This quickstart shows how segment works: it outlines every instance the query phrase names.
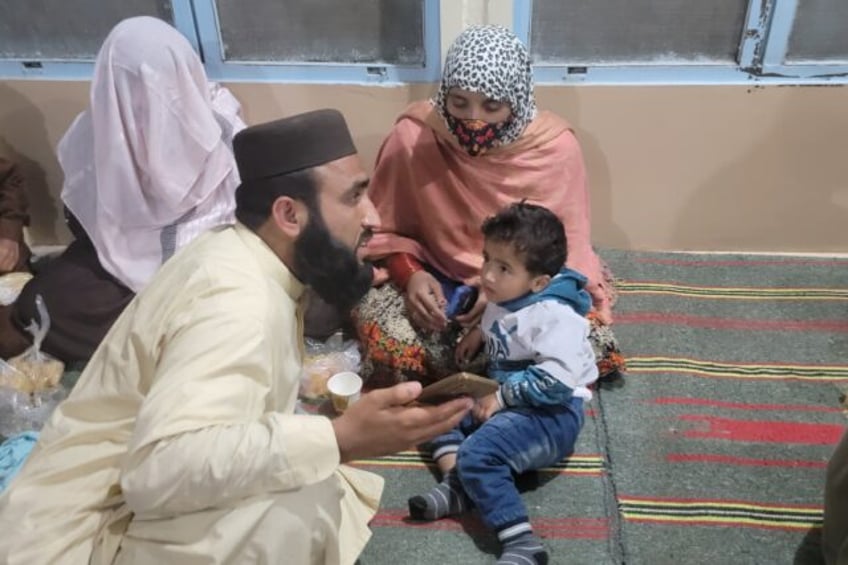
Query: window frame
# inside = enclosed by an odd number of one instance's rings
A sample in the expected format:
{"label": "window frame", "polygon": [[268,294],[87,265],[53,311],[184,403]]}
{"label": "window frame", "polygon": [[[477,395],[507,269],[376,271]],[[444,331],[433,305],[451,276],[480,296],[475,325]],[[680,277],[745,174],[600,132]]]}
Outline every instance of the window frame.
{"label": "window frame", "polygon": [[[425,62],[422,68],[387,64],[282,63],[232,63],[224,61],[214,0],[172,0],[174,25],[189,41],[203,62],[209,80],[226,81],[290,83],[383,84],[417,83],[438,82],[441,73],[440,0],[424,0],[424,44]],[[0,80],[90,80],[93,76],[94,60],[65,60],[29,58],[0,58]]]}
{"label": "window frame", "polygon": [[[786,65],[784,61],[797,7],[798,0],[749,0],[745,26],[740,41],[737,64],[688,64],[672,65],[666,64],[588,65],[570,66],[562,64],[554,65],[534,65],[534,76],[538,84],[666,85],[753,84],[835,84],[848,83],[848,65],[835,65],[828,63],[817,65]],[[526,45],[530,46],[533,0],[513,0],[513,17],[515,33]]]}
{"label": "window frame", "polygon": [[[32,80],[90,80],[93,76],[95,58],[88,60],[71,60],[28,58],[0,58],[0,80],[13,80],[17,79]],[[172,5],[174,25],[188,40],[195,50],[199,52],[199,42],[197,37],[191,0],[172,0]]]}
{"label": "window frame", "polygon": [[374,83],[383,84],[433,82],[438,80],[441,71],[440,34],[440,15],[439,0],[424,0],[423,35],[425,64],[421,67],[412,67],[392,64],[288,62],[280,63],[229,62],[224,60],[221,36],[215,0],[193,0],[198,33],[207,75],[211,80],[248,82],[305,83]]}
{"label": "window frame", "polygon": [[763,55],[762,71],[769,74],[808,79],[818,79],[836,82],[848,82],[848,61],[842,64],[827,62],[819,64],[787,64],[786,60],[792,31],[800,0],[780,0],[774,11],[770,29],[770,39]]}

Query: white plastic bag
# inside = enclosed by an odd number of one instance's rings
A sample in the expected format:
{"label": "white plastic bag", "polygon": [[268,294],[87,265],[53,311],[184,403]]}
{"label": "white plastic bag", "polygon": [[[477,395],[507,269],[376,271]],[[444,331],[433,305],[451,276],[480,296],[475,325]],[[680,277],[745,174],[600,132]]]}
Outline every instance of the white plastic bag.
{"label": "white plastic bag", "polygon": [[359,372],[361,357],[357,342],[353,340],[344,340],[342,333],[338,332],[323,342],[309,338],[305,339],[306,356],[303,363],[300,386],[300,397],[306,400],[313,400],[326,398],[328,394],[326,384],[330,377],[339,372],[348,371]]}
{"label": "white plastic bag", "polygon": [[50,389],[32,393],[24,392],[6,385],[9,370],[16,370],[0,359],[0,382],[4,383],[0,385],[0,435],[7,437],[26,431],[39,431],[59,403],[67,397],[69,391],[61,386],[54,387]]}
{"label": "white plastic bag", "polygon": [[33,319],[27,329],[33,334],[33,346],[23,353],[7,362],[0,360],[0,434],[10,436],[23,431],[40,429],[57,404],[67,396],[68,391],[59,384],[64,371],[64,364],[40,350],[41,344],[49,329],[50,321],[43,299],[39,294],[36,298],[36,307],[39,314],[40,324]]}
{"label": "white plastic bag", "polygon": [[39,315],[40,323],[32,319],[27,329],[33,336],[33,345],[22,354],[9,360],[9,364],[28,377],[30,385],[29,390],[23,391],[33,393],[49,389],[58,385],[64,371],[64,364],[48,354],[41,351],[41,345],[50,328],[50,318],[42,297],[39,293],[35,298],[36,309]]}

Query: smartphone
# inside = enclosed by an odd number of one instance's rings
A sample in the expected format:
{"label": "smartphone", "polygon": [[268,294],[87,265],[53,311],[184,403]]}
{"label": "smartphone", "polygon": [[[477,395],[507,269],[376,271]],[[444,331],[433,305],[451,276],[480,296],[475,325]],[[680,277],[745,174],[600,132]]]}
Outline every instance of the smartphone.
{"label": "smartphone", "polygon": [[460,282],[450,279],[435,269],[427,269],[441,285],[443,295],[446,301],[445,315],[449,319],[453,319],[457,316],[467,313],[476,303],[479,293],[476,287],[465,285]]}
{"label": "smartphone", "polygon": [[421,403],[438,404],[459,396],[470,396],[474,398],[479,398],[496,392],[499,387],[498,381],[467,372],[459,372],[424,387],[420,395],[416,400]]}
{"label": "smartphone", "polygon": [[475,287],[464,285],[459,285],[452,293],[447,301],[446,316],[448,319],[452,319],[459,315],[465,314],[473,307],[477,300],[478,296],[478,291]]}

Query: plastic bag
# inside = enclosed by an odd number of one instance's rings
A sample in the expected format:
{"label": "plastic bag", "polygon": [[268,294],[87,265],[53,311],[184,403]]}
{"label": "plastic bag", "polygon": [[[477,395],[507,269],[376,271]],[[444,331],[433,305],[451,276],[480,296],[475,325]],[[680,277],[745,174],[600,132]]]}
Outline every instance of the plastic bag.
{"label": "plastic bag", "polygon": [[27,393],[4,386],[0,386],[0,435],[7,437],[26,431],[37,431],[41,429],[58,404],[68,396],[68,390],[61,386],[36,393]]}
{"label": "plastic bag", "polygon": [[326,384],[331,376],[342,371],[359,372],[361,358],[358,343],[354,340],[344,340],[342,333],[338,332],[323,342],[309,338],[305,340],[306,355],[304,359],[300,382],[300,397],[307,400],[323,399],[328,396]]}
{"label": "plastic bag", "polygon": [[50,321],[42,296],[36,295],[36,306],[41,323],[32,320],[27,329],[33,336],[33,345],[22,354],[9,360],[9,362],[0,361],[0,434],[7,436],[23,431],[40,429],[57,404],[67,396],[68,392],[60,383],[64,370],[64,364],[40,350],[41,344],[49,329]]}
{"label": "plastic bag", "polygon": [[27,329],[33,336],[33,345],[22,354],[9,360],[9,364],[28,377],[29,385],[20,391],[33,393],[52,388],[58,385],[64,371],[64,363],[41,351],[41,345],[50,328],[50,318],[42,297],[39,293],[34,300],[41,324],[32,319]]}

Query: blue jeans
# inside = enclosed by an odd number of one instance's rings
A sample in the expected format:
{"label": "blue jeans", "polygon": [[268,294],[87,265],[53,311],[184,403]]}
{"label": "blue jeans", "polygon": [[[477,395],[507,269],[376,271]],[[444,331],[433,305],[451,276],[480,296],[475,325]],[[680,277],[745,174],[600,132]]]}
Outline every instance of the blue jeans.
{"label": "blue jeans", "polygon": [[527,512],[514,481],[516,475],[555,464],[572,453],[584,419],[582,398],[571,398],[568,404],[541,408],[510,408],[498,412],[481,425],[469,413],[457,427],[428,443],[432,451],[458,446],[456,472],[466,493],[478,509],[485,524],[496,531],[527,521]]}

